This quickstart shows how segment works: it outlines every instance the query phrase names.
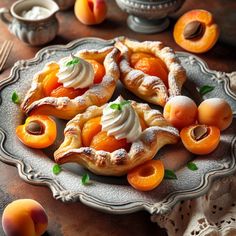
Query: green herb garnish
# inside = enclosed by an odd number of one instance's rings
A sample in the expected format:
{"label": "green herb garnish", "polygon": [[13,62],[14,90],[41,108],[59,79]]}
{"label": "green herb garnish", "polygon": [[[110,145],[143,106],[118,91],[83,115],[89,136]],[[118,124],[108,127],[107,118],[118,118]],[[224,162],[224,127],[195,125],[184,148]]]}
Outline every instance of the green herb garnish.
{"label": "green herb garnish", "polygon": [[121,110],[121,105],[119,104],[114,103],[110,105],[110,108],[113,109],[117,110]]}
{"label": "green herb garnish", "polygon": [[130,101],[124,100],[124,101],[119,102],[121,103],[114,103],[110,105],[110,108],[113,109],[118,110],[122,110],[123,106],[124,106],[131,103]]}
{"label": "green herb garnish", "polygon": [[12,98],[12,102],[16,103],[14,104],[19,104],[20,100],[19,95],[14,91],[11,98]]}
{"label": "green herb garnish", "polygon": [[201,87],[200,86],[199,92],[201,96],[202,94],[202,96],[212,91],[212,89],[213,91],[215,87],[213,86],[206,85]]}
{"label": "green herb garnish", "polygon": [[89,174],[85,173],[87,174],[85,174],[82,176],[82,180],[81,181],[83,185],[88,185],[90,180]]}
{"label": "green herb garnish", "polygon": [[165,171],[164,178],[167,179],[177,179],[177,177],[175,173],[174,172],[174,171],[167,169],[165,169]]}
{"label": "green herb garnish", "polygon": [[80,59],[75,57],[73,57],[73,59],[66,63],[67,68],[68,67],[73,65],[78,64],[80,63]]}
{"label": "green herb garnish", "polygon": [[56,164],[53,166],[53,172],[56,176],[57,175],[61,172],[62,169],[60,165]]}
{"label": "green herb garnish", "polygon": [[187,163],[188,170],[189,169],[193,171],[199,170],[198,169],[198,168],[196,164],[192,162],[191,162]]}

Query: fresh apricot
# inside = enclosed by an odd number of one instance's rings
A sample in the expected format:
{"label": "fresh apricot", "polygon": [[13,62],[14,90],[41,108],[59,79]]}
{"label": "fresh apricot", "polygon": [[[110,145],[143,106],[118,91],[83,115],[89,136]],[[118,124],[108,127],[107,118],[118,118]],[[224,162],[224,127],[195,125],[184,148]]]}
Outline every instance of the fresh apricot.
{"label": "fresh apricot", "polygon": [[141,165],[136,167],[130,171],[127,175],[127,179],[130,185],[136,189],[142,191],[147,191],[151,190],[155,188],[160,184],[164,177],[164,166],[162,161],[160,160],[150,160]]}
{"label": "fresh apricot", "polygon": [[101,123],[101,117],[96,117],[87,121],[84,125],[82,129],[82,141],[84,146],[90,146],[90,144],[94,136],[98,134],[101,131],[102,127],[100,123]]}
{"label": "fresh apricot", "polygon": [[100,132],[94,136],[91,142],[90,147],[95,149],[97,150],[101,150],[109,152],[113,152],[114,151],[122,148],[127,150],[129,149],[129,145],[126,140],[127,139],[122,139],[118,140],[113,136],[108,136],[107,132],[106,131],[102,131]]}
{"label": "fresh apricot", "polygon": [[231,108],[229,104],[224,99],[218,98],[212,98],[204,100],[199,106],[198,109],[198,120],[200,124],[204,124],[218,127],[221,131],[224,130],[229,127],[233,119],[232,109]]}
{"label": "fresh apricot", "polygon": [[67,88],[62,85],[53,90],[50,94],[51,97],[67,97],[71,99],[73,99],[84,94],[88,89],[88,88],[81,89]]}
{"label": "fresh apricot", "polygon": [[220,129],[214,126],[200,125],[193,125],[184,128],[181,130],[180,135],[182,142],[184,145],[186,149],[195,154],[201,155],[208,154],[214,150],[215,150],[218,145],[220,141]]}
{"label": "fresh apricot", "polygon": [[160,78],[164,83],[167,87],[168,85],[168,74],[166,70],[164,69],[162,65],[163,63],[161,59],[153,57],[147,58],[149,57],[146,57],[139,59],[135,65],[134,64],[134,68],[142,71],[147,74],[152,76],[156,76]]}
{"label": "fresh apricot", "polygon": [[89,59],[85,60],[87,61],[92,65],[94,72],[94,83],[97,84],[101,83],[102,80],[105,74],[105,69],[103,65],[95,60]]}
{"label": "fresh apricot", "polygon": [[58,79],[56,75],[58,73],[55,71],[53,72],[52,72],[45,76],[45,77],[42,83],[43,85],[43,91],[45,96],[50,96],[51,92],[58,87],[61,86],[61,83],[58,82]]}
{"label": "fresh apricot", "polygon": [[198,110],[196,105],[194,101],[190,98],[186,96],[177,96],[173,97],[168,101],[164,107],[163,114],[164,118],[169,122],[175,127],[179,129],[183,128],[183,127],[191,125],[196,123]]}
{"label": "fresh apricot", "polygon": [[37,201],[30,199],[20,199],[14,201],[7,205],[7,206],[4,210],[2,217],[2,222],[3,230],[7,236],[39,236],[44,234],[47,228],[48,224],[48,218],[44,208]]}
{"label": "fresh apricot", "polygon": [[42,115],[31,115],[33,116],[29,116],[25,121],[25,124],[17,126],[16,130],[16,134],[20,141],[26,145],[27,146],[34,148],[45,148],[49,146],[54,143],[55,140],[57,135],[57,131],[56,124],[54,120],[48,116]]}
{"label": "fresh apricot", "polygon": [[77,0],[75,3],[74,9],[75,15],[79,21],[80,21],[84,24],[88,25],[92,25],[101,23],[105,19],[107,11],[107,6],[105,1],[103,0]]}
{"label": "fresh apricot", "polygon": [[174,38],[177,44],[181,47],[188,51],[196,53],[201,53],[205,52],[209,50],[214,46],[217,41],[219,37],[219,29],[217,25],[214,21],[212,14],[206,10],[202,10],[198,9],[199,10],[192,10],[186,13],[180,17],[175,25],[174,30]]}

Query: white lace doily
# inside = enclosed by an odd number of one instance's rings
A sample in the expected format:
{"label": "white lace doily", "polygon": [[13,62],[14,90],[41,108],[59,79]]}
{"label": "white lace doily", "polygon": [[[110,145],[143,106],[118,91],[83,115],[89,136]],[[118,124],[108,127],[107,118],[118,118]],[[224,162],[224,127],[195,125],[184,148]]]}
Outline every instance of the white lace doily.
{"label": "white lace doily", "polygon": [[205,195],[201,197],[191,200],[181,202],[177,204],[171,212],[165,215],[154,215],[151,217],[152,221],[158,223],[159,226],[166,229],[169,236],[236,236],[236,174],[230,177],[226,177],[213,183],[213,184],[209,192]]}
{"label": "white lace doily", "polygon": [[[207,194],[198,198],[186,201],[182,201],[175,206],[172,211],[164,215],[153,215],[151,218],[152,221],[158,223],[159,227],[167,229],[168,236],[236,236],[236,172],[234,175],[215,181]],[[232,90],[236,91],[236,72],[227,75],[231,78],[231,86]]]}

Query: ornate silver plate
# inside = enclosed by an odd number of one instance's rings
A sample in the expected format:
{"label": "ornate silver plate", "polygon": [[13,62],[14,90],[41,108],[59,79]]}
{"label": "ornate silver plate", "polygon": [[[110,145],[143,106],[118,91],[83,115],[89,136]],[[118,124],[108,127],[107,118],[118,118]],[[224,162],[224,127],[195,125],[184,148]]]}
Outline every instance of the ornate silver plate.
{"label": "ornate silver plate", "polygon": [[[15,130],[16,126],[23,123],[24,116],[20,111],[19,106],[13,103],[10,98],[15,90],[22,98],[30,86],[33,75],[43,68],[44,64],[52,60],[57,60],[81,49],[96,48],[100,48],[113,44],[114,40],[107,41],[95,38],[86,38],[72,42],[65,46],[51,46],[43,49],[31,60],[17,62],[12,69],[10,77],[0,83],[0,160],[6,163],[14,165],[17,167],[20,177],[31,184],[42,185],[47,185],[52,191],[54,198],[62,200],[64,202],[79,200],[85,204],[100,210],[115,213],[128,213],[140,210],[146,210],[151,213],[164,213],[171,209],[177,201],[196,197],[205,193],[208,189],[215,178],[232,174],[236,169],[236,121],[235,119],[230,127],[222,133],[219,147],[211,155],[200,157],[195,157],[194,161],[197,165],[199,169],[196,171],[191,171],[184,165],[176,172],[178,180],[164,180],[159,187],[152,191],[148,192],[138,192],[127,184],[125,176],[118,178],[97,176],[90,173],[92,183],[87,186],[81,185],[81,175],[88,171],[75,164],[68,164],[63,166],[63,171],[58,175],[53,175],[52,168],[55,163],[53,161],[53,151],[59,145],[63,138],[62,131],[66,121],[57,120],[58,126],[59,127],[57,140],[52,148],[44,150],[35,150],[28,148],[19,142],[15,134]],[[183,65],[187,70],[189,79],[185,86],[185,93],[193,97],[198,103],[202,98],[198,96],[197,88],[204,85],[210,85],[215,86],[214,90],[206,95],[204,99],[208,97],[221,97],[227,100],[236,115],[236,96],[229,88],[229,78],[223,73],[209,70],[204,62],[197,57],[180,51],[178,55]],[[164,147],[157,156],[157,158],[168,155],[173,159],[180,158],[178,152],[181,147],[176,146],[175,149],[168,147]],[[140,101],[119,85],[113,99],[120,93],[126,98],[133,98]]]}

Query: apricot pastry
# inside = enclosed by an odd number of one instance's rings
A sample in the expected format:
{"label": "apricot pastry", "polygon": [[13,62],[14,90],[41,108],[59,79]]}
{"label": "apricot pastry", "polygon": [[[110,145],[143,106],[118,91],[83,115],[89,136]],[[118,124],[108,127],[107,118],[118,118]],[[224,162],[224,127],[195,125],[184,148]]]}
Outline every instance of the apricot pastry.
{"label": "apricot pastry", "polygon": [[69,162],[75,162],[87,168],[94,173],[101,175],[120,176],[125,174],[130,170],[139,165],[153,158],[160,148],[167,144],[173,144],[177,142],[179,138],[178,130],[170,125],[163,117],[159,111],[151,109],[148,104],[137,103],[134,101],[124,101],[121,96],[115,101],[104,105],[100,107],[96,106],[89,107],[84,113],[76,115],[66,126],[64,133],[65,137],[63,142],[54,154],[54,158],[57,163],[61,164]]}
{"label": "apricot pastry", "polygon": [[164,106],[170,96],[181,95],[182,86],[186,79],[186,73],[179,60],[172,49],[164,46],[160,41],[147,41],[141,42],[135,41],[125,38],[119,38],[115,45],[121,52],[121,59],[119,65],[121,73],[120,81],[125,85],[125,87],[139,97],[151,103]]}
{"label": "apricot pastry", "polygon": [[71,119],[77,114],[86,110],[89,106],[94,105],[100,106],[106,103],[111,97],[115,89],[120,74],[117,62],[119,54],[119,50],[113,47],[107,47],[99,50],[82,50],[74,55],[62,59],[58,62],[51,62],[46,65],[42,71],[35,75],[31,87],[27,93],[21,105],[22,111],[28,115],[37,114],[50,115],[64,119]]}

